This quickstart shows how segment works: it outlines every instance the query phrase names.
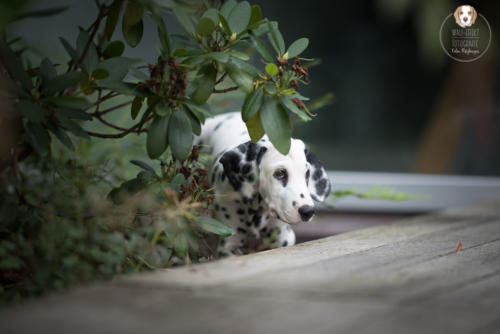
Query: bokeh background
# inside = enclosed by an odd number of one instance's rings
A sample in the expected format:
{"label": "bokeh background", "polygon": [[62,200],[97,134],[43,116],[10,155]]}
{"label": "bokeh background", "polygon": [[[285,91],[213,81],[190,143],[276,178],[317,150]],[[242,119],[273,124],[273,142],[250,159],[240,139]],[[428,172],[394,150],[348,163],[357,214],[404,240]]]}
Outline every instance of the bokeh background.
{"label": "bokeh background", "polygon": [[[318,115],[312,123],[297,125],[293,135],[306,141],[323,160],[328,169],[338,170],[399,172],[474,175],[500,175],[500,133],[499,66],[498,45],[500,5],[498,1],[468,1],[487,18],[492,28],[492,45],[484,57],[472,63],[459,63],[448,58],[441,49],[438,34],[441,23],[461,2],[446,0],[299,1],[281,0],[266,1],[257,0],[251,3],[261,5],[264,16],[279,23],[287,44],[301,37],[308,37],[311,45],[303,56],[317,58],[320,64],[310,68],[311,84],[303,89],[303,95],[314,98],[331,91],[335,96],[334,103],[318,111]],[[44,53],[61,62],[67,58],[58,40],[59,35],[73,42],[78,34],[77,25],[87,27],[97,12],[93,1],[41,0],[28,2],[28,8],[46,8],[69,4],[71,9],[48,19],[31,18],[11,25],[9,36],[21,35],[28,43],[35,64]],[[134,49],[127,47],[126,56],[140,57],[153,62],[158,53],[159,43],[153,22],[146,21],[143,41]],[[110,151],[133,152],[133,146],[140,155],[144,147],[136,137],[118,144],[94,140],[94,154],[108,155]],[[241,94],[230,97],[218,98],[211,101],[213,109],[219,112],[229,111],[241,105]],[[167,17],[169,32],[178,30],[173,17]],[[0,8],[8,6],[10,1],[6,1]]]}

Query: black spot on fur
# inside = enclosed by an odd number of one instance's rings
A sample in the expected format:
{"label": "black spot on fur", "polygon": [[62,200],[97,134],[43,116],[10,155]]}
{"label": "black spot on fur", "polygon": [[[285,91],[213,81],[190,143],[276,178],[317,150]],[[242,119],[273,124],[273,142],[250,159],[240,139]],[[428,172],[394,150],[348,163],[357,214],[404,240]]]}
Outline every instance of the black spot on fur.
{"label": "black spot on fur", "polygon": [[257,211],[251,208],[248,208],[248,214],[252,215],[257,213]]}
{"label": "black spot on fur", "polygon": [[238,199],[234,200],[235,203],[240,203],[240,200],[236,200]]}
{"label": "black spot on fur", "polygon": [[310,170],[307,170],[306,174],[305,175],[306,183],[308,186],[310,175]]}
{"label": "black spot on fur", "polygon": [[251,221],[247,221],[245,224],[248,226],[251,226],[252,224],[252,222]]}
{"label": "black spot on fur", "polygon": [[327,181],[326,179],[322,179],[315,184],[315,189],[318,196],[322,196],[325,192],[327,185]]}
{"label": "black spot on fur", "polygon": [[322,166],[320,162],[317,158],[311,151],[306,148],[304,151],[306,158],[307,161],[316,168],[321,168]]}
{"label": "black spot on fur", "polygon": [[219,159],[224,168],[223,174],[227,176],[230,184],[233,186],[234,190],[239,191],[241,188],[241,181],[239,181],[237,175],[240,171],[240,164],[241,158],[239,154],[233,151],[228,151]]}
{"label": "black spot on fur", "polygon": [[218,123],[215,127],[213,131],[217,131],[223,123],[222,121]]}
{"label": "black spot on fur", "polygon": [[247,161],[251,161],[255,160],[257,155],[257,151],[258,145],[252,142],[248,142],[247,146],[248,148],[246,155],[246,159]]}
{"label": "black spot on fur", "polygon": [[288,244],[289,243],[285,240],[282,244],[282,247],[286,247]]}
{"label": "black spot on fur", "polygon": [[255,215],[252,220],[253,224],[255,227],[259,227],[259,226],[261,222],[261,216],[257,215]]}
{"label": "black spot on fur", "polygon": [[250,174],[246,176],[246,178],[249,182],[253,182],[254,180],[254,175],[252,174]]}
{"label": "black spot on fur", "polygon": [[224,215],[226,219],[230,219],[230,215],[228,214],[226,214]]}
{"label": "black spot on fur", "polygon": [[237,147],[240,152],[242,153],[246,153],[247,148],[246,145],[247,144],[242,143],[244,144],[241,144]]}
{"label": "black spot on fur", "polygon": [[258,166],[259,165],[260,165],[263,155],[266,153],[267,149],[266,147],[261,147],[257,155],[256,161]]}
{"label": "black spot on fur", "polygon": [[252,167],[252,165],[248,163],[244,165],[241,170],[242,174],[247,174],[251,171]]}
{"label": "black spot on fur", "polygon": [[304,198],[304,194],[302,192],[300,195],[301,198]]}
{"label": "black spot on fur", "polygon": [[219,211],[220,208],[218,204],[215,205],[215,210],[218,211]]}
{"label": "black spot on fur", "polygon": [[240,227],[238,227],[237,230],[238,233],[246,234],[247,232],[248,231]]}
{"label": "black spot on fur", "polygon": [[313,180],[316,181],[320,179],[322,175],[323,174],[321,169],[316,169],[314,173],[313,174]]}
{"label": "black spot on fur", "polygon": [[222,207],[222,211],[224,211],[225,213],[226,209],[225,207],[224,207]]}
{"label": "black spot on fur", "polygon": [[240,207],[237,211],[237,214],[241,215],[245,214],[245,211],[241,208]]}
{"label": "black spot on fur", "polygon": [[213,185],[215,182],[216,173],[215,172],[212,174],[211,181]]}
{"label": "black spot on fur", "polygon": [[292,205],[295,206],[296,206],[297,202],[296,204],[296,201],[292,201]]}

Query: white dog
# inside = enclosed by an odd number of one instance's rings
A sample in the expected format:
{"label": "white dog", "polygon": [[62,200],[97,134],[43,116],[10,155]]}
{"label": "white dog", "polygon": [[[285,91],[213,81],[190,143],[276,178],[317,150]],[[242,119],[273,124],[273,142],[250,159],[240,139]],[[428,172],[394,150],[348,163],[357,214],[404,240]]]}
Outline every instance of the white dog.
{"label": "white dog", "polygon": [[468,5],[464,5],[457,7],[457,8],[454,13],[454,16],[456,20],[456,23],[463,28],[472,26],[475,22],[477,17],[477,13],[476,11],[472,6]]}
{"label": "white dog", "polygon": [[293,245],[295,241],[295,234],[289,225],[310,221],[314,213],[314,200],[323,201],[330,193],[330,182],[324,169],[316,157],[305,146],[301,140],[292,139],[289,153],[284,155],[277,151],[266,136],[256,143],[251,142],[245,125],[238,111],[217,116],[206,121],[202,129],[201,136],[196,139],[195,143],[203,147],[208,147],[215,159],[209,175],[211,182],[215,189],[215,202],[216,218],[234,228],[237,234],[220,241],[219,250],[220,255],[240,254],[256,248],[266,240],[273,240],[271,247],[281,247]]}

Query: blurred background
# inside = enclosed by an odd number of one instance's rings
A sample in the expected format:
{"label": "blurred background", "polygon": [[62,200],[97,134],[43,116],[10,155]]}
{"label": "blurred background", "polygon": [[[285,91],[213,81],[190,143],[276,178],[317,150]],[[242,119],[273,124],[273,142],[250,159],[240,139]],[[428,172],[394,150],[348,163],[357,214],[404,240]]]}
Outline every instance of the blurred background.
{"label": "blurred background", "polygon": [[[315,121],[295,127],[294,135],[309,143],[321,158],[328,169],[334,170],[399,172],[495,176],[500,174],[500,136],[499,71],[498,41],[500,4],[496,1],[469,1],[490,23],[492,30],[492,43],[487,53],[478,60],[470,63],[459,63],[447,57],[439,45],[439,28],[445,17],[454,11],[461,2],[442,0],[308,1],[275,0],[271,1],[256,0],[251,2],[261,6],[264,16],[279,23],[287,44],[301,37],[309,37],[310,45],[303,57],[316,57],[321,63],[310,68],[311,85],[303,88],[303,94],[314,98],[331,91],[334,95],[334,103],[318,111]],[[63,62],[66,56],[58,37],[75,40],[78,33],[76,24],[87,27],[96,13],[94,1],[41,0],[29,2],[28,8],[45,8],[71,4],[70,9],[47,20],[32,18],[15,23],[8,32],[12,36],[20,35],[33,47],[30,51],[34,59],[39,54],[49,54]],[[159,48],[159,43],[153,22],[146,21],[143,41],[134,49],[127,47],[126,56],[141,57],[153,62]],[[234,110],[241,103],[237,96],[210,101],[217,112]],[[170,32],[178,29],[171,18],[167,22]]]}

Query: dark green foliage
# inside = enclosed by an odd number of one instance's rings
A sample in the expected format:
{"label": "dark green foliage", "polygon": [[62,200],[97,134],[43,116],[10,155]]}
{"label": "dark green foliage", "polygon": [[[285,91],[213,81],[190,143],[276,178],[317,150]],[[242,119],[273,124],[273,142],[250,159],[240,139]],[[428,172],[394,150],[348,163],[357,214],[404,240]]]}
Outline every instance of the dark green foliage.
{"label": "dark green foliage", "polygon": [[[206,235],[228,236],[233,230],[210,217],[212,199],[201,157],[193,143],[193,137],[200,134],[202,125],[212,114],[208,103],[212,95],[240,89],[247,94],[242,107],[242,115],[253,141],[260,139],[266,131],[277,150],[288,154],[293,120],[310,120],[311,114],[304,103],[307,99],[298,93],[299,83],[308,84],[308,74],[297,56],[307,47],[308,39],[302,38],[291,44],[285,53],[285,43],[276,23],[263,18],[260,8],[245,1],[228,0],[220,7],[209,7],[212,2],[189,0],[174,1],[115,0],[104,2],[99,0],[98,16],[89,20],[89,28],[75,27],[78,37],[73,41],[58,38],[67,54],[67,62],[56,64],[50,57],[34,60],[24,53],[24,42],[19,39],[6,40],[7,33],[0,38],[1,95],[8,111],[5,119],[17,130],[0,160],[0,294],[3,302],[129,272],[213,259],[214,248],[204,249]],[[126,57],[127,49],[140,45],[145,20],[151,20],[156,24],[161,50],[154,65]],[[7,22],[28,17],[60,14],[66,8],[54,8],[32,12],[22,12],[23,0],[18,5],[0,5],[0,30]],[[169,34],[163,20],[176,20],[185,34]],[[255,49],[267,63],[258,68],[251,64]],[[124,40],[111,40],[121,18]],[[276,53],[272,54],[266,45],[265,37]],[[102,143],[119,142],[111,149]],[[113,168],[102,167],[114,160]],[[0,115],[0,126],[5,116]]]}

